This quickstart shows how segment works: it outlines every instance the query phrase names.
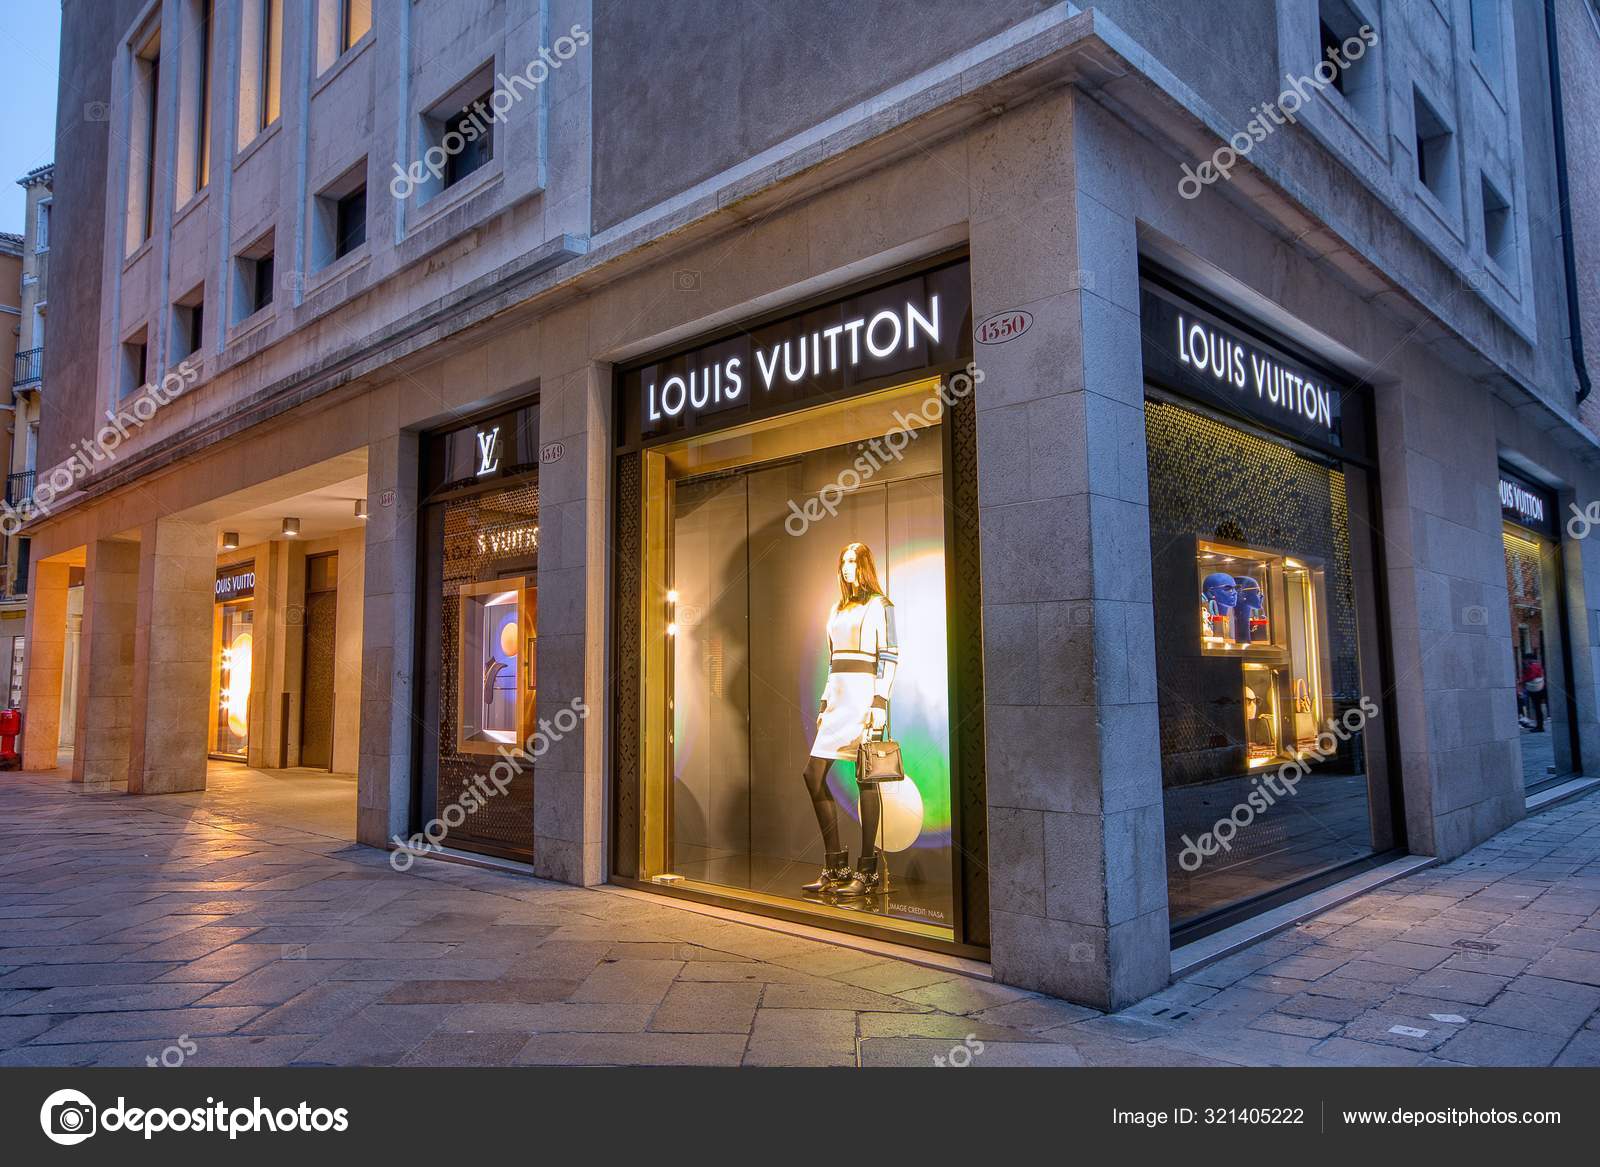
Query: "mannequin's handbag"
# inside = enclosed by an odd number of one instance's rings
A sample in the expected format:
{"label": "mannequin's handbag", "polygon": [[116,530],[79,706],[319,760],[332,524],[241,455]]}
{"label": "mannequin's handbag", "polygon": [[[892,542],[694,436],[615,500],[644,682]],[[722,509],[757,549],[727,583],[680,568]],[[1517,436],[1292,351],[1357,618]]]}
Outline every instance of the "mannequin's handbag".
{"label": "mannequin's handbag", "polygon": [[878,740],[871,740],[870,733],[864,736],[858,747],[856,777],[858,786],[876,784],[883,782],[903,780],[905,776],[900,746],[897,742],[888,738],[888,727],[886,723],[883,732],[883,737]]}
{"label": "mannequin's handbag", "polygon": [[1294,725],[1296,744],[1316,740],[1319,731],[1316,722],[1307,682],[1304,678],[1296,678],[1294,684]]}

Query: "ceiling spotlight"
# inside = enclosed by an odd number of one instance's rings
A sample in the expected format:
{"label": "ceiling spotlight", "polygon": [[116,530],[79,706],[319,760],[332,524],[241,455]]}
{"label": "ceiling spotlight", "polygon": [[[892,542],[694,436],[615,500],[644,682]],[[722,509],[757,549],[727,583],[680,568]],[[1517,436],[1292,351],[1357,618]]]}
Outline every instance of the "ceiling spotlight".
{"label": "ceiling spotlight", "polygon": [[300,533],[300,519],[296,517],[287,517],[282,520],[282,534],[286,537],[297,537]]}
{"label": "ceiling spotlight", "polygon": [[368,517],[367,499],[361,498],[355,500],[354,509],[355,518],[365,521]]}
{"label": "ceiling spotlight", "polygon": [[223,550],[236,550],[240,545],[239,534],[235,531],[223,531],[221,537],[222,540],[221,545]]}

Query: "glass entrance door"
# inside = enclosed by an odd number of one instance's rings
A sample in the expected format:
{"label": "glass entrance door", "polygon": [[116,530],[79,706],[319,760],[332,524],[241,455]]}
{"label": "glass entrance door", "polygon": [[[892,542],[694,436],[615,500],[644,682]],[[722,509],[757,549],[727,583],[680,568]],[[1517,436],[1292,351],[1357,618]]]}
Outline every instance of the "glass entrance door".
{"label": "glass entrance door", "polygon": [[1544,535],[1508,522],[1503,528],[1510,621],[1512,662],[1518,717],[1522,776],[1525,789],[1529,792],[1577,772],[1571,694],[1567,682],[1566,644],[1559,596],[1560,548]]}
{"label": "glass entrance door", "polygon": [[215,755],[243,761],[247,754],[253,654],[253,601],[218,605],[217,670],[217,700],[214,718],[216,730]]}

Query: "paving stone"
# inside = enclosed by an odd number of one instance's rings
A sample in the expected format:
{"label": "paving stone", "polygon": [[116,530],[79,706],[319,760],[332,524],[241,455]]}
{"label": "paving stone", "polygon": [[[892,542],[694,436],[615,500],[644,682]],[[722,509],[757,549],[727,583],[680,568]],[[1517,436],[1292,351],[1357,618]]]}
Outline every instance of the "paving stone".
{"label": "paving stone", "polygon": [[764,987],[756,984],[680,981],[673,984],[651,1019],[649,1029],[662,1032],[749,1033]]}
{"label": "paving stone", "polygon": [[136,1010],[155,1010],[174,1009],[196,1004],[220,986],[211,983],[181,984],[162,983],[58,987],[29,994],[26,1000],[1,1010],[4,1014],[72,1014],[117,1013]]}
{"label": "paving stone", "polygon": [[948,970],[914,965],[895,960],[876,960],[873,964],[829,974],[832,980],[877,992],[892,994],[941,982],[953,978]]}
{"label": "paving stone", "polygon": [[856,1015],[852,1009],[771,1009],[763,1007],[757,1011],[750,1031],[748,1048],[742,1059],[744,1065],[793,1066],[852,1066],[856,1064]]}
{"label": "paving stone", "polygon": [[583,981],[569,998],[576,1002],[608,1002],[658,1005],[666,995],[685,962],[670,960],[629,960],[605,960]]}
{"label": "paving stone", "polygon": [[527,1035],[518,1033],[454,1033],[436,1034],[425,1039],[396,1062],[399,1066],[496,1067],[512,1065],[516,1057],[527,1044]]}
{"label": "paving stone", "polygon": [[391,990],[392,986],[386,982],[336,982],[307,989],[279,1007],[266,1010],[240,1030],[245,1034],[275,1034],[314,1033],[325,1034]]}
{"label": "paving stone", "polygon": [[[829,1009],[880,1012],[929,1012],[931,1008],[908,999],[903,995],[882,994],[833,982],[826,981],[812,984],[777,983],[768,985],[762,999],[763,1009],[825,1010]],[[913,993],[928,991],[923,989],[909,991]]]}
{"label": "paving stone", "polygon": [[907,1001],[949,1012],[966,1014],[975,1013],[991,1007],[1026,998],[1033,994],[1008,986],[966,977],[958,977],[896,994]]}
{"label": "paving stone", "polygon": [[1364,959],[1421,971],[1432,969],[1454,954],[1453,949],[1431,945],[1422,945],[1399,940],[1389,940],[1374,946],[1366,952]]}
{"label": "paving stone", "polygon": [[651,1002],[551,1002],[547,1003],[488,1003],[456,1006],[440,1012],[442,1029],[452,1032],[519,1032],[525,1034],[548,1032],[642,1032],[649,1023],[655,1008]]}
{"label": "paving stone", "polygon": [[1408,1066],[1420,1064],[1425,1054],[1393,1046],[1382,1045],[1335,1036],[1315,1045],[1311,1050],[1312,1062],[1308,1064],[1351,1066]]}
{"label": "paving stone", "polygon": [[1531,995],[1508,990],[1474,1015],[1473,1020],[1567,1038],[1583,1027],[1593,1010],[1588,1002]]}
{"label": "paving stone", "polygon": [[1261,970],[1263,975],[1306,981],[1313,981],[1333,972],[1348,962],[1350,958],[1348,954],[1333,957],[1308,955],[1301,953],[1275,962]]}
{"label": "paving stone", "polygon": [[610,1066],[644,1065],[653,1066],[737,1066],[743,1058],[746,1040],[745,1035],[660,1033],[545,1033],[532,1037],[513,1059],[513,1064],[525,1065]]}
{"label": "paving stone", "polygon": [[1033,996],[995,1006],[969,1015],[973,1020],[995,1025],[1025,1029],[1051,1028],[1097,1017],[1100,1013],[1086,1007],[1044,996]]}
{"label": "paving stone", "polygon": [[1566,949],[1558,946],[1526,970],[1530,975],[1600,987],[1600,952]]}
{"label": "paving stone", "polygon": [[1482,1005],[1493,999],[1510,981],[1509,977],[1437,968],[1414,979],[1405,988],[1409,994]]}
{"label": "paving stone", "polygon": [[229,1034],[259,1015],[261,1009],[254,1007],[232,1008],[187,1008],[78,1015],[64,1020],[33,1040],[35,1044],[156,1039],[166,1042],[177,1041],[181,1035]]}
{"label": "paving stone", "polygon": [[855,1014],[860,1037],[919,1037],[961,1040],[968,1036],[984,1040],[1028,1041],[1071,1040],[1064,1026],[1038,1031],[995,1024],[982,1019],[982,1015],[964,1016],[936,1013],[864,1013]]}
{"label": "paving stone", "polygon": [[489,981],[471,980],[407,981],[397,985],[384,996],[384,1002],[397,1004],[532,1003],[564,1001],[575,991],[581,982],[574,980],[546,979],[503,979]]}
{"label": "paving stone", "polygon": [[1298,1016],[1290,1016],[1274,1012],[1265,1014],[1251,1022],[1249,1029],[1320,1039],[1331,1035],[1341,1028],[1341,1022]]}
{"label": "paving stone", "polygon": [[1457,1024],[1442,1022],[1427,1016],[1417,1017],[1389,1008],[1376,1008],[1365,1013],[1339,1030],[1339,1037],[1381,1045],[1389,1045],[1420,1052],[1430,1052],[1461,1031],[1465,1023]]}
{"label": "paving stone", "polygon": [[1593,1067],[1600,1066],[1600,1031],[1592,1030],[1586,1028],[1575,1035],[1554,1062],[1555,1066],[1574,1066]]}
{"label": "paving stone", "polygon": [[1563,1037],[1474,1021],[1437,1051],[1440,1057],[1476,1066],[1548,1066],[1568,1043]]}
{"label": "paving stone", "polygon": [[1330,1021],[1349,1022],[1366,1010],[1366,1005],[1362,1002],[1302,993],[1289,999],[1278,1006],[1278,1011],[1284,1014]]}

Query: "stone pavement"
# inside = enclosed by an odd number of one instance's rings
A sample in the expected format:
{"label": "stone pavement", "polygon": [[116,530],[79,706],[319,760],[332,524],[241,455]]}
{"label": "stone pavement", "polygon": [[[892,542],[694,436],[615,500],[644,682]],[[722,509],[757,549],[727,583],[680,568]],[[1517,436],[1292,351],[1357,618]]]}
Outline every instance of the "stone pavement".
{"label": "stone pavement", "polygon": [[383,854],[319,834],[170,799],[79,794],[58,776],[0,774],[0,1065],[496,1065],[519,1064],[937,1065],[1508,1064],[1600,1064],[1600,795],[1540,813],[1453,863],[1418,873],[1199,971],[1134,1008],[1109,1016],[1032,993],[600,889],[581,889],[430,861],[396,874]]}

